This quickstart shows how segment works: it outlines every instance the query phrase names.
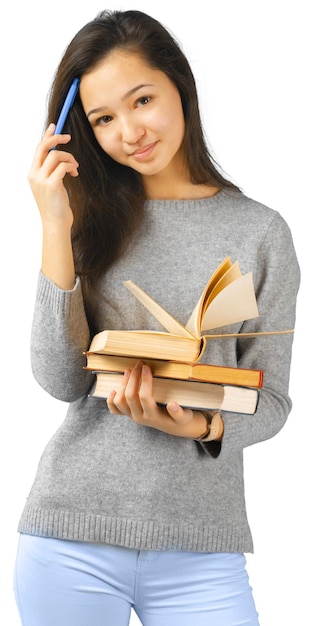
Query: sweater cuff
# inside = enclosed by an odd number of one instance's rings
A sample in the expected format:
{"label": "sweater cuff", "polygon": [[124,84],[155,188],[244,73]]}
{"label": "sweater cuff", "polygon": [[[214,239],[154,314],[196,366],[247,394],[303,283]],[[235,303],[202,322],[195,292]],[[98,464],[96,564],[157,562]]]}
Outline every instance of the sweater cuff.
{"label": "sweater cuff", "polygon": [[81,306],[83,305],[83,298],[80,278],[76,276],[75,284],[72,290],[63,290],[47,277],[40,271],[38,280],[36,298],[38,303],[42,306],[48,308],[56,314],[64,317],[69,315],[70,316],[76,312],[81,310]]}
{"label": "sweater cuff", "polygon": [[195,443],[197,446],[198,451],[202,454],[205,454],[214,458],[217,458],[220,454],[222,447],[222,439],[218,441],[214,440],[210,442],[201,442],[195,439]]}

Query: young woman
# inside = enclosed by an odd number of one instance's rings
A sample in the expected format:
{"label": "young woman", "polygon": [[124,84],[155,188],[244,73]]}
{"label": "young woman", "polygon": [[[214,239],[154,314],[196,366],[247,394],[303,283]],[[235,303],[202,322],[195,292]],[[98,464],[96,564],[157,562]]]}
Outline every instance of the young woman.
{"label": "young woman", "polygon": [[[103,12],[79,31],[66,50],[57,71],[51,93],[47,128],[35,154],[29,179],[42,218],[43,248],[32,332],[32,365],[35,378],[48,393],[69,404],[66,418],[45,449],[19,525],[20,539],[16,563],[15,592],[23,626],[125,626],[133,607],[144,626],[258,626],[258,619],[245,566],[244,553],[254,550],[245,507],[243,472],[243,448],[274,436],[283,427],[291,407],[288,390],[293,333],[248,336],[244,333],[293,330],[299,270],[290,230],[279,213],[247,197],[219,171],[206,146],[201,125],[195,84],[188,62],[172,36],[156,20],[138,11]],[[83,367],[92,336],[102,329],[162,329],[143,306],[134,300],[122,285],[127,278],[135,281],[184,325],[210,276],[226,255],[239,262],[242,272],[252,271],[260,316],[230,328],[241,337],[211,340],[202,358],[203,362],[264,370],[265,381],[255,416],[224,412],[215,441],[209,429],[212,416],[171,403],[164,409],[153,400],[151,370],[141,362],[125,372],[122,385],[106,401],[88,397],[95,376]],[[56,121],[69,86],[76,76],[81,82],[63,134],[54,134]]]}

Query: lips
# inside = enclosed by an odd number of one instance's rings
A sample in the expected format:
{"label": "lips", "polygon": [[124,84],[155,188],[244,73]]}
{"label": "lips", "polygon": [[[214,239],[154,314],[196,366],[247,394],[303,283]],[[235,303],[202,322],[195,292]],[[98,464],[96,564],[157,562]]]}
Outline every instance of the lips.
{"label": "lips", "polygon": [[137,160],[141,160],[150,156],[153,151],[155,147],[157,142],[153,142],[155,143],[152,143],[142,147],[130,154],[131,157],[137,159]]}

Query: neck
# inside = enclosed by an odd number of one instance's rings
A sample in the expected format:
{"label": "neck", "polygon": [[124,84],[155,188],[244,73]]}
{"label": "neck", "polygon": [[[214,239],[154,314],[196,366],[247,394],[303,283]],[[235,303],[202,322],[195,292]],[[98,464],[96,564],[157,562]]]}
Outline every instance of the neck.
{"label": "neck", "polygon": [[147,199],[166,199],[171,200],[186,199],[194,199],[208,197],[215,195],[220,190],[218,187],[207,184],[193,184],[185,174],[179,175],[176,171],[175,175],[162,173],[158,175],[150,176],[143,176],[143,182],[144,188]]}
{"label": "neck", "polygon": [[157,185],[156,189],[152,189],[148,186],[145,186],[145,191],[147,199],[172,200],[184,200],[197,199],[209,197],[216,195],[221,189],[207,184],[205,185],[201,184],[177,185],[171,183],[168,187],[163,187],[160,189]]}

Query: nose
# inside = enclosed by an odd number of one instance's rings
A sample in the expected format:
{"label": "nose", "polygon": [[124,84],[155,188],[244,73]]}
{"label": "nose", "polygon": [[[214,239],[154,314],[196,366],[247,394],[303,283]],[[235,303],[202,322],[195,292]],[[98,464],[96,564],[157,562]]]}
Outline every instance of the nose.
{"label": "nose", "polygon": [[132,118],[132,120],[127,117],[122,119],[120,129],[121,127],[121,134],[123,143],[129,144],[130,145],[138,143],[145,133],[144,127]]}

